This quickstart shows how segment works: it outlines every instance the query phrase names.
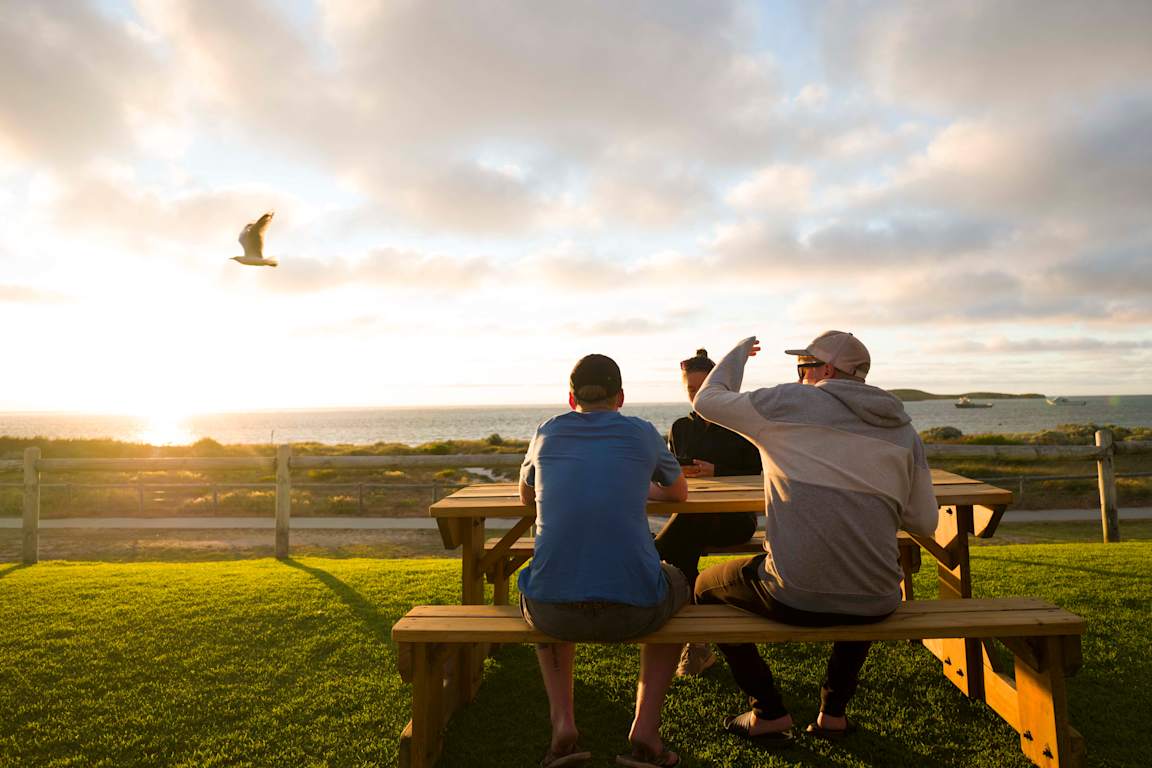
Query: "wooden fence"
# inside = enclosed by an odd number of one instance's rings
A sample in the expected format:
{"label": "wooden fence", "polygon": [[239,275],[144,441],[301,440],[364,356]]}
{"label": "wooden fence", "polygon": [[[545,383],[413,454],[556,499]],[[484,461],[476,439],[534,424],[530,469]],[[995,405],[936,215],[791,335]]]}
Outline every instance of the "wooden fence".
{"label": "wooden fence", "polygon": [[[289,523],[291,512],[292,470],[331,469],[353,470],[410,467],[519,467],[523,454],[436,455],[404,456],[293,456],[291,445],[278,445],[275,457],[175,458],[42,458],[39,447],[26,448],[23,460],[0,460],[0,470],[23,470],[22,561],[27,564],[38,562],[38,546],[41,486],[41,473],[91,471],[207,471],[242,470],[275,471],[275,555],[282,559],[289,555]],[[1092,446],[993,446],[926,444],[927,457],[1077,458],[1097,461],[1103,538],[1107,543],[1120,540],[1114,466],[1115,454],[1152,452],[1152,442],[1114,442],[1109,429],[1096,432],[1096,444]]]}

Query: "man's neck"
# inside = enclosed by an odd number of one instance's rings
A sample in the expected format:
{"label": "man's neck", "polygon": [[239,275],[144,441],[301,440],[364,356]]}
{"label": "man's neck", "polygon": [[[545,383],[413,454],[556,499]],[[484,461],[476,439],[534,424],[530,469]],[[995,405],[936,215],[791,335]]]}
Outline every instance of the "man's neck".
{"label": "man's neck", "polygon": [[619,410],[615,405],[593,406],[587,406],[582,404],[578,404],[575,409],[578,412],[582,413],[605,412],[615,411]]}

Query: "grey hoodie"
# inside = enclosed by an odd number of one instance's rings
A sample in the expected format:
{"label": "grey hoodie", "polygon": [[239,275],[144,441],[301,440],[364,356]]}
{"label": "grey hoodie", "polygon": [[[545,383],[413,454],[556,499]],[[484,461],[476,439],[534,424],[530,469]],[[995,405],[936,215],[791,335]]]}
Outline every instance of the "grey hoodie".
{"label": "grey hoodie", "polygon": [[752,341],[750,336],[728,353],[710,374],[694,401],[695,410],[708,420],[744,435],[759,448],[764,469],[766,508],[765,560],[761,575],[769,592],[786,605],[807,611],[879,616],[895,609],[900,600],[897,534],[898,529],[931,536],[937,526],[938,512],[922,444],[899,400],[881,389],[848,379],[827,379],[815,385],[785,384],[744,393],[739,392]]}

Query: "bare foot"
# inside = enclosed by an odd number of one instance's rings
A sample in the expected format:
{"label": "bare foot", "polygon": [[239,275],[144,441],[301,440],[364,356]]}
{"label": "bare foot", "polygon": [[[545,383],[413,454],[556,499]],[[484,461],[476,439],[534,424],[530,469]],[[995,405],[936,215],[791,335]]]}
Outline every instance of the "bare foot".
{"label": "bare foot", "polygon": [[787,730],[793,726],[793,720],[790,714],[773,719],[762,719],[756,716],[754,711],[750,710],[734,718],[734,724],[738,724],[742,729],[746,729],[749,736],[755,737],[771,733],[779,733]]}
{"label": "bare foot", "polygon": [[820,728],[831,731],[844,731],[847,727],[847,720],[846,716],[831,716],[821,712],[817,716],[817,724]]}

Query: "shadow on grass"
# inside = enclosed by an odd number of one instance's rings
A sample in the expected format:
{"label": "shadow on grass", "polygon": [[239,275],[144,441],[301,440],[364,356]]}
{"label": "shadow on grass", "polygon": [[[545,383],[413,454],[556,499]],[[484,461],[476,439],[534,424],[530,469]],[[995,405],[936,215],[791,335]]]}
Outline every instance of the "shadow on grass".
{"label": "shadow on grass", "polygon": [[22,570],[31,566],[21,563],[16,563],[5,566],[0,566],[0,579],[18,570]]}
{"label": "shadow on grass", "polygon": [[1056,571],[1072,571],[1104,576],[1121,579],[1144,581],[1149,577],[1144,572],[1116,571],[1057,563],[1049,561],[1037,561],[1007,557],[999,557],[995,560],[999,563],[1010,563],[1022,565],[1037,566]]}
{"label": "shadow on grass", "polygon": [[301,571],[315,578],[329,588],[364,624],[380,640],[386,644],[391,644],[391,634],[392,618],[381,613],[377,606],[339,578],[322,569],[306,565],[291,558],[280,560],[284,565]]}

